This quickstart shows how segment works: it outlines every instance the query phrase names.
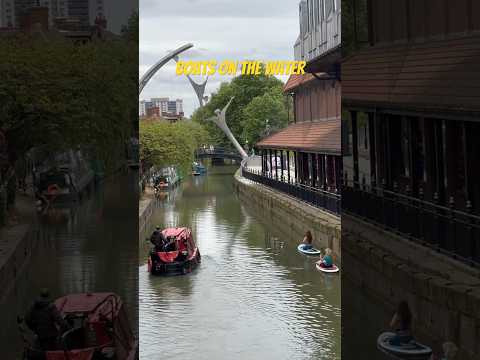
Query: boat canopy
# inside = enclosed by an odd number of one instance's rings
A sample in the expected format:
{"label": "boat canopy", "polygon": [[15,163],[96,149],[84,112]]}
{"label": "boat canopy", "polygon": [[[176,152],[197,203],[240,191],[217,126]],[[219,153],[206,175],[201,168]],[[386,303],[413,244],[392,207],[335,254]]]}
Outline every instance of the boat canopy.
{"label": "boat canopy", "polygon": [[162,233],[166,239],[173,237],[175,238],[176,246],[176,251],[160,252],[158,253],[162,261],[167,263],[172,262],[176,259],[179,253],[186,250],[188,253],[188,258],[192,257],[195,253],[196,249],[196,245],[193,239],[192,233],[190,229],[185,227],[181,227],[177,228],[168,228],[163,230]]}
{"label": "boat canopy", "polygon": [[69,350],[53,351],[46,351],[46,360],[89,360],[93,358],[95,352],[104,347],[113,347],[117,358],[124,359],[133,360],[135,354],[137,342],[128,322],[127,316],[122,301],[119,296],[113,293],[106,292],[104,293],[89,293],[73,294],[62,297],[56,300],[55,304],[61,313],[66,316],[71,316],[83,318],[81,328],[77,329],[83,332],[92,332],[95,341],[84,347],[74,348]]}

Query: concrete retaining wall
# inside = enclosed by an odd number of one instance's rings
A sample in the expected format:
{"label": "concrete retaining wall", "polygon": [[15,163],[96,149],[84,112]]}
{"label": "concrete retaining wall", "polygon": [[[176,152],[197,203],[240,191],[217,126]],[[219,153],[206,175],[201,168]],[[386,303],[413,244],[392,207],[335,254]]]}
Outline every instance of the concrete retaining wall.
{"label": "concrete retaining wall", "polygon": [[[343,214],[342,218],[343,238],[343,280],[361,289],[378,307],[374,311],[376,316],[385,316],[381,321],[387,328],[391,316],[400,300],[407,300],[414,316],[413,328],[415,336],[422,342],[440,351],[442,342],[453,341],[460,349],[456,359],[469,360],[480,360],[480,271],[466,266],[440,253],[363,222],[359,219]],[[342,290],[342,294],[347,297],[356,291],[351,289]],[[348,314],[348,308],[341,311]],[[342,307],[347,303],[342,301]]]}
{"label": "concrete retaining wall", "polygon": [[234,178],[234,183],[235,189],[241,201],[247,204],[254,207],[264,215],[264,220],[273,224],[293,238],[302,239],[306,230],[311,230],[314,240],[314,245],[319,248],[330,247],[334,252],[336,256],[336,261],[340,262],[341,252],[341,239],[340,218],[336,216],[304,203],[280,192],[271,189],[262,185],[254,183],[240,176],[238,171]]}
{"label": "concrete retaining wall", "polygon": [[145,236],[146,232],[148,229],[150,223],[150,219],[154,211],[155,199],[151,196],[147,195],[146,197],[140,200],[139,205],[139,238],[141,242]]}

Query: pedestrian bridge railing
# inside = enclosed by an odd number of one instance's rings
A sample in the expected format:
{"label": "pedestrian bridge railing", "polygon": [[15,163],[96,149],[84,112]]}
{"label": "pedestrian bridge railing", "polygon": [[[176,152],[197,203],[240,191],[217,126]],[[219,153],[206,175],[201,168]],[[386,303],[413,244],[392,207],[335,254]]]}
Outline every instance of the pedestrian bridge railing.
{"label": "pedestrian bridge railing", "polygon": [[254,182],[267,186],[271,188],[287,194],[299,200],[337,215],[340,215],[341,211],[341,194],[326,191],[303,184],[291,182],[286,182],[272,177],[267,174],[262,174],[260,171],[245,167],[242,167],[241,172],[242,176]]}
{"label": "pedestrian bridge railing", "polygon": [[236,160],[242,160],[242,157],[239,153],[235,152],[227,151],[225,149],[221,148],[216,148],[212,149],[206,148],[208,149],[197,149],[195,152],[195,158],[199,159],[208,158],[220,158]]}

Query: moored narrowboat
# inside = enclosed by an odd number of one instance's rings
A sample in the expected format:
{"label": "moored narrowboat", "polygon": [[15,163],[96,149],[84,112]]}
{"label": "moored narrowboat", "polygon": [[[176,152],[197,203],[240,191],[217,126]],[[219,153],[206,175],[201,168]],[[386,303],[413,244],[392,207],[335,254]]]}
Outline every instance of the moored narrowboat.
{"label": "moored narrowboat", "polygon": [[206,168],[202,163],[198,162],[194,162],[192,165],[192,175],[197,176],[201,175],[206,173]]}
{"label": "moored narrowboat", "polygon": [[44,198],[50,202],[76,201],[83,191],[93,184],[95,174],[90,165],[84,158],[81,151],[75,151],[71,150],[64,153],[58,154],[52,159],[48,159],[39,167],[34,172],[34,182],[37,197]]}

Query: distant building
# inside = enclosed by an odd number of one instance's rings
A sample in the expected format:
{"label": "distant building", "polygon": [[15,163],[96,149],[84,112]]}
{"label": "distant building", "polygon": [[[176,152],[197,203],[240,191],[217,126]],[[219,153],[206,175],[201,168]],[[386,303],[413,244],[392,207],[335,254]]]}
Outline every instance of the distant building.
{"label": "distant building", "polygon": [[165,119],[175,119],[175,121],[182,119],[184,115],[183,108],[183,100],[181,99],[172,100],[172,101],[165,97],[166,98],[151,98],[148,102],[147,100],[143,100],[139,102],[139,117],[161,117]]}
{"label": "distant building", "polygon": [[0,0],[0,28],[13,27],[15,23],[15,7],[14,0]]}
{"label": "distant building", "polygon": [[[29,31],[40,29],[43,31],[47,31],[49,28],[49,10],[47,7],[39,6],[27,8],[21,10],[21,13],[18,17],[19,24],[20,28]],[[37,27],[40,25],[40,28]]]}
{"label": "distant building", "polygon": [[160,109],[159,107],[153,106],[154,107],[150,107],[146,108],[145,116],[149,118],[153,118],[156,117],[160,118],[161,114]]}
{"label": "distant building", "polygon": [[41,3],[43,2],[42,6],[45,6],[49,8],[49,23],[51,26],[55,24],[54,23],[55,19],[60,18],[68,18],[69,15],[68,10],[68,4],[66,0],[45,0],[40,2]]}
{"label": "distant building", "polygon": [[89,1],[87,0],[68,0],[69,13],[69,17],[78,19],[83,26],[87,26],[90,25],[90,12]]}
{"label": "distant building", "polygon": [[148,101],[142,100],[139,103],[139,116],[142,117],[146,116],[146,110]]}
{"label": "distant building", "polygon": [[160,109],[160,113],[164,113],[168,112],[168,105],[169,99],[167,98],[152,98],[150,101],[150,106],[157,107]]}
{"label": "distant building", "polygon": [[[0,27],[13,27],[18,28],[22,27],[21,20],[31,8],[40,7],[48,8],[49,26],[56,27],[57,24],[64,25],[69,29],[73,27],[78,28],[85,28],[95,24],[106,28],[105,12],[103,0],[0,0]],[[71,25],[72,21],[78,23],[78,25]]]}

